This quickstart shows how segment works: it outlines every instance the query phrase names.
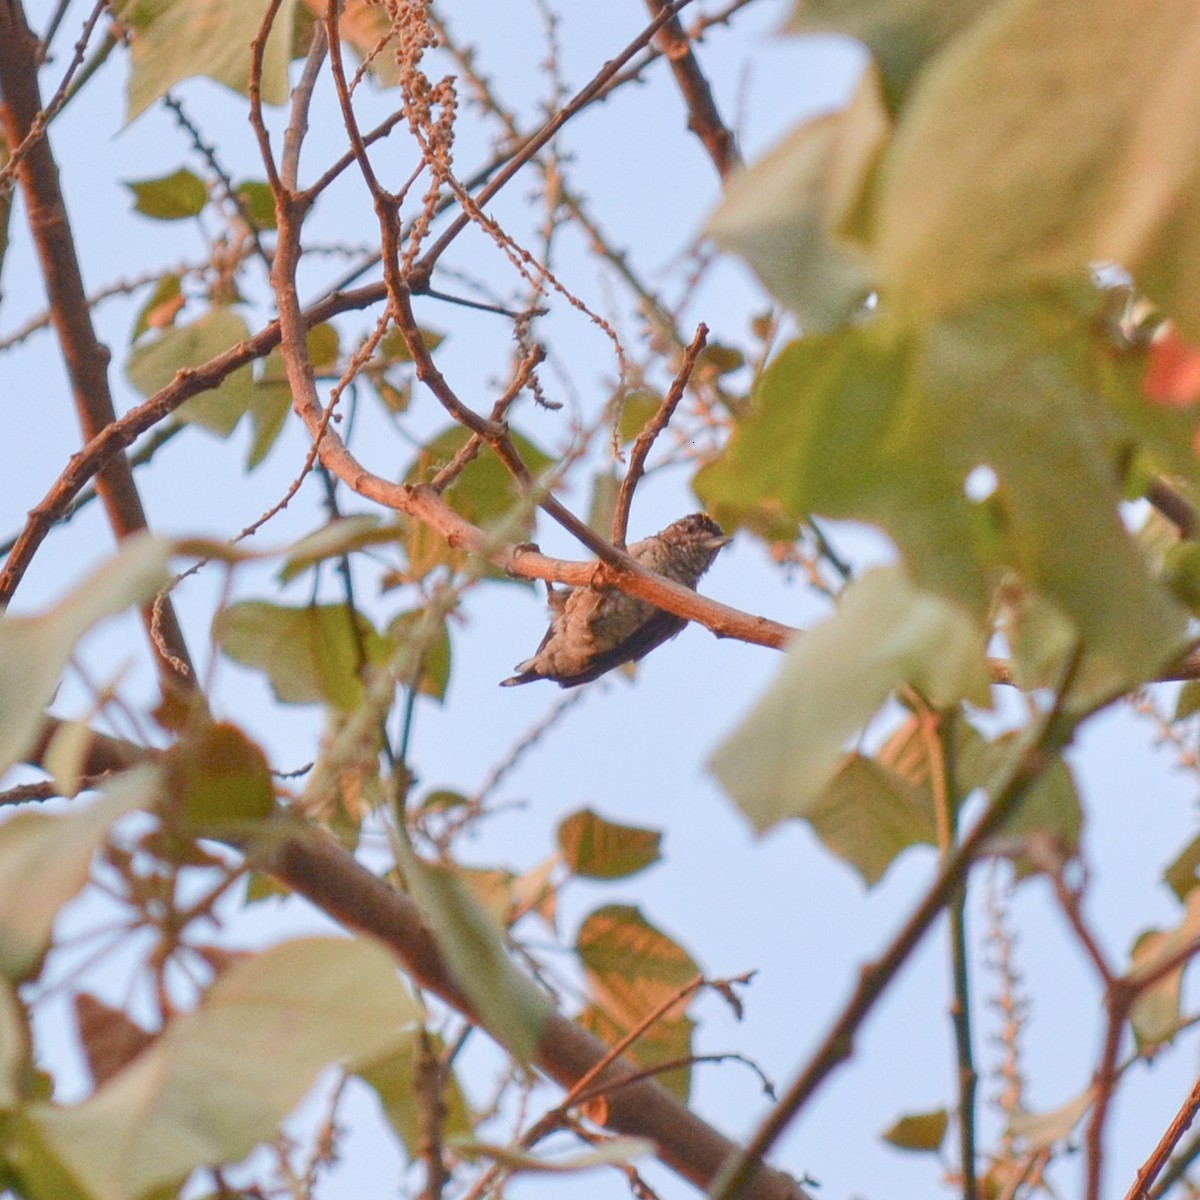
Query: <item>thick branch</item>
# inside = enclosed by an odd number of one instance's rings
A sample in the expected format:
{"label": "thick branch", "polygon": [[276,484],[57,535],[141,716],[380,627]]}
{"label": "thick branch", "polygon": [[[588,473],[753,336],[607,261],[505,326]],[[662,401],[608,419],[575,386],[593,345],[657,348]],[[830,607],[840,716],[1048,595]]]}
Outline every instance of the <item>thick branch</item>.
{"label": "thick branch", "polygon": [[[107,374],[110,353],[96,338],[58,175],[47,138],[34,139],[18,167],[18,177],[27,205],[30,227],[41,265],[54,326],[58,335],[84,436],[89,442],[116,420]],[[0,119],[10,147],[22,145],[42,112],[37,77],[38,41],[27,23],[20,0],[9,0],[0,6]],[[123,538],[146,529],[147,521],[128,462],[120,455],[111,455],[98,475],[98,490],[116,537]],[[143,619],[151,632],[161,674],[178,684],[194,686],[186,644],[170,603],[163,606],[157,630],[153,630],[150,609],[143,610]],[[29,397],[30,402],[41,403],[41,397]]]}

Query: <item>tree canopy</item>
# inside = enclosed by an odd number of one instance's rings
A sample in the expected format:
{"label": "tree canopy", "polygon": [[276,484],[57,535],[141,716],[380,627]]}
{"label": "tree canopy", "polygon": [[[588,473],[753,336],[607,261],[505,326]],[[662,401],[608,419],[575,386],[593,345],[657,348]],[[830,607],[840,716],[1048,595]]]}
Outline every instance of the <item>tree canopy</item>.
{"label": "tree canopy", "polygon": [[[1200,596],[1200,309],[1189,261],[1200,258],[1200,22],[1191,3],[1082,0],[648,0],[593,12],[387,0],[113,0],[39,7],[0,0],[0,353],[11,407],[0,591],[0,878],[0,1181],[26,1200],[324,1196],[365,1169],[357,1194],[485,1197],[549,1174],[555,1188],[801,1200],[833,1169],[849,1182],[879,1128],[797,1148],[802,1119],[847,1070],[908,1097],[881,1139],[952,1196],[1189,1195],[1200,1085],[1186,1091],[1195,1036],[1184,976],[1200,945],[1195,813],[1161,834],[1167,785],[1128,795],[1113,757],[1131,729],[1195,790]],[[779,36],[809,48],[814,80],[787,79],[773,149],[745,130],[738,73],[765,62]],[[825,884],[779,906],[754,889],[782,844],[793,875],[838,871],[864,899],[888,896],[888,922],[850,931]],[[868,1023],[889,1009],[920,1013],[946,1047],[915,1089],[873,1053]],[[1027,1049],[1040,1005],[1059,1001],[1095,1034],[1086,1062],[1033,1082]],[[764,964],[789,972],[824,1005],[757,1044],[752,1017]],[[1066,930],[1062,980],[1025,987],[1021,937]],[[705,941],[725,922],[738,945],[769,943],[773,962],[711,970]],[[1129,824],[1124,843],[1100,847],[1096,822],[1115,808]],[[699,799],[702,769],[720,792],[725,834]],[[1098,915],[1095,885],[1114,886],[1124,926]],[[903,977],[933,956],[916,1004],[904,1010]],[[728,1082],[737,1118],[702,1091],[701,1074]],[[691,835],[687,872],[657,876]]]}

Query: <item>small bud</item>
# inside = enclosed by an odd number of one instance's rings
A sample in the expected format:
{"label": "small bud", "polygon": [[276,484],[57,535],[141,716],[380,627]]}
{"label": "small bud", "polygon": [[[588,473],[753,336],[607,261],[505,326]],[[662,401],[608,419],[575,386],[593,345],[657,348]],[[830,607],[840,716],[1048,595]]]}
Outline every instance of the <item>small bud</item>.
{"label": "small bud", "polygon": [[[503,682],[501,686],[513,686],[541,679],[553,680],[565,689],[589,682],[623,663],[636,661],[682,630],[687,621],[614,588],[582,587],[551,595],[552,621],[535,655],[516,667],[517,674]],[[629,555],[643,566],[693,590],[722,547],[731,541],[707,514],[697,513],[678,520],[661,532],[628,547]]]}

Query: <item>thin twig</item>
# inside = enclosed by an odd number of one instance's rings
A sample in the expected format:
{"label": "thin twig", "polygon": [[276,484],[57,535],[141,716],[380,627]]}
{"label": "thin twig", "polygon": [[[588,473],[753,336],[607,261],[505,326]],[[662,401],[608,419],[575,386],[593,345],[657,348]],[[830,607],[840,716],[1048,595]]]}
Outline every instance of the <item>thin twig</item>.
{"label": "thin twig", "polygon": [[624,549],[634,490],[644,473],[646,459],[657,437],[665,429],[684,394],[699,355],[706,344],[708,328],[701,322],[692,341],[686,350],[683,361],[667,393],[658,409],[639,434],[631,451],[628,468],[619,490],[614,510],[612,525],[612,541],[615,546]]}
{"label": "thin twig", "polygon": [[[472,200],[475,208],[482,209],[517,173],[577,112],[592,102],[627,62],[653,39],[655,35],[668,21],[689,4],[692,0],[672,0],[640,34],[615,57],[607,62],[597,74],[576,96],[518,148],[506,164]],[[437,260],[470,222],[471,214],[463,212],[425,253],[414,269],[414,273],[428,279]]]}
{"label": "thin twig", "polygon": [[1171,1152],[1192,1124],[1200,1110],[1200,1080],[1198,1080],[1143,1166],[1138,1170],[1135,1181],[1124,1200],[1147,1200],[1156,1177],[1166,1164]]}

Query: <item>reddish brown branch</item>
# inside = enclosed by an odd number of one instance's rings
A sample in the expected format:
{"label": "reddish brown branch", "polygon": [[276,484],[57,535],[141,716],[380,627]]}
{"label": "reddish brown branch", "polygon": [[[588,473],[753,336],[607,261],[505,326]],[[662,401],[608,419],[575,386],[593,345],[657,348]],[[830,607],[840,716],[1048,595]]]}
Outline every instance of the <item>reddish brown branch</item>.
{"label": "reddish brown branch", "polygon": [[664,399],[656,412],[639,434],[631,451],[628,469],[619,490],[612,521],[612,541],[617,547],[624,548],[634,490],[644,473],[646,459],[656,439],[668,424],[685,391],[698,357],[706,343],[708,328],[701,322],[691,344],[687,347],[683,362]]}
{"label": "reddish brown branch", "polygon": [[[671,12],[655,39],[669,62],[688,110],[688,127],[701,141],[714,164],[723,182],[740,163],[735,137],[721,119],[708,81],[700,67],[689,37],[677,15]],[[660,17],[669,6],[662,0],[646,0],[652,16]]]}
{"label": "reddish brown branch", "polygon": [[[99,342],[94,329],[57,170],[47,138],[34,138],[16,171],[27,206],[30,229],[40,261],[53,322],[58,335],[84,437],[89,442],[117,420],[108,381],[109,350]],[[7,0],[0,8],[0,120],[11,147],[24,144],[42,111],[37,78],[38,40],[28,25],[19,0]],[[147,528],[146,516],[127,460],[121,455],[110,455],[99,473],[96,485],[115,536],[122,539]],[[178,686],[195,686],[185,641],[172,607],[165,604],[156,630],[150,609],[143,610],[143,619],[151,636],[161,674]]]}
{"label": "reddish brown branch", "polygon": [[[260,865],[341,923],[379,938],[396,953],[419,986],[441,998],[475,1022],[481,1021],[447,967],[416,903],[365,869],[323,833],[305,830],[288,833]],[[644,1079],[624,1086],[636,1069],[622,1059],[605,1065],[593,1082],[606,1087],[607,1127],[622,1134],[648,1138],[658,1144],[660,1160],[700,1188],[707,1188],[737,1153],[737,1146],[704,1122],[657,1082]],[[534,1056],[537,1067],[568,1090],[610,1055],[609,1048],[567,1018],[552,1013]],[[806,1194],[794,1180],[775,1169],[759,1166],[744,1185],[740,1200],[805,1200]]]}

